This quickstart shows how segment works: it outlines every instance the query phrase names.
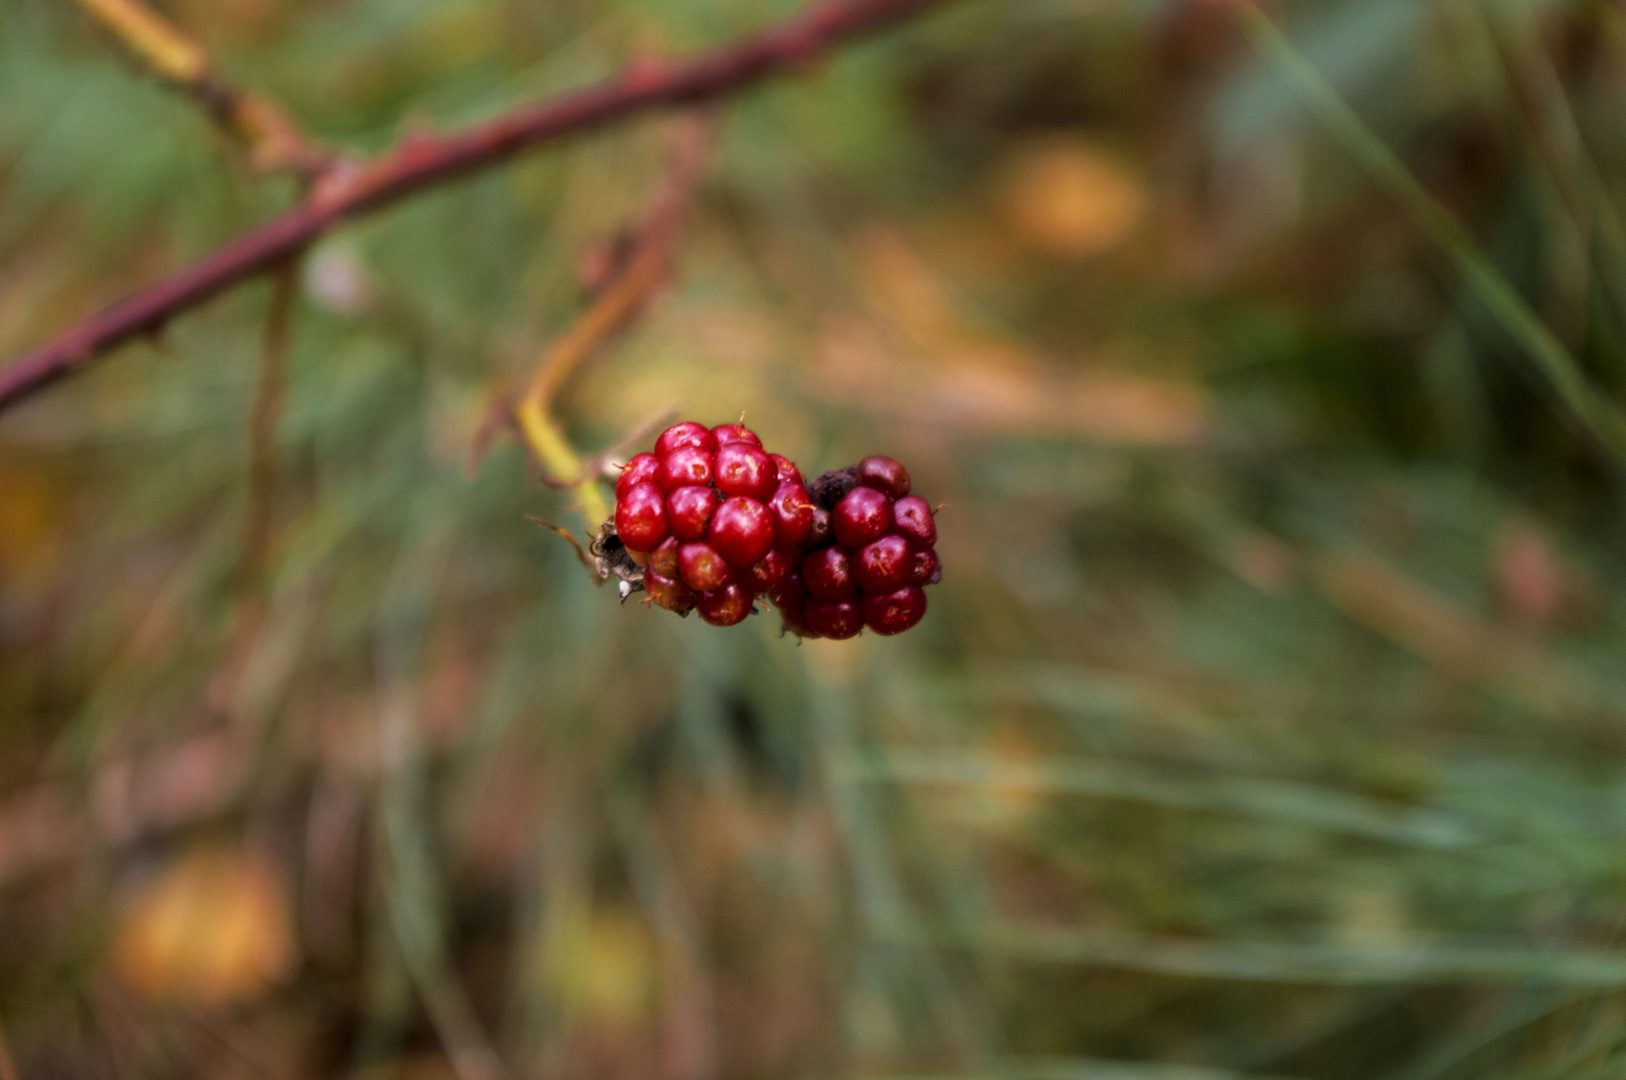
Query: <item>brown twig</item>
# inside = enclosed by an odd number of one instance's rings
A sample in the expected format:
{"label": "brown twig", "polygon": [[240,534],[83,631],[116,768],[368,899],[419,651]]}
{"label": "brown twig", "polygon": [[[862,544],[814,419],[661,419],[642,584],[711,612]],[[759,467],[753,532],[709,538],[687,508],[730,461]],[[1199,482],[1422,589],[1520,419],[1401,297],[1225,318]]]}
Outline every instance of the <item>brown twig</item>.
{"label": "brown twig", "polygon": [[258,588],[270,550],[270,519],[276,468],[276,430],[284,395],[284,385],[291,335],[292,312],[298,284],[298,259],[279,268],[273,275],[273,290],[264,330],[259,381],[251,413],[249,480],[245,521],[243,570],[246,587]]}
{"label": "brown twig", "polygon": [[938,5],[945,0],[821,0],[789,20],[669,67],[643,63],[608,81],[522,108],[445,137],[413,134],[380,159],[365,166],[332,168],[304,202],[159,282],[120,301],[0,371],[0,409],[81,367],[105,349],[158,329],[176,315],[287,260],[345,220],[371,212],[415,192],[490,167],[528,149],[658,108],[713,100],[789,70],[801,69],[839,43],[879,30]]}
{"label": "brown twig", "polygon": [[259,376],[249,421],[249,461],[242,552],[237,581],[237,604],[231,636],[207,694],[214,708],[227,719],[238,713],[238,687],[259,641],[268,615],[268,570],[272,546],[272,517],[277,471],[276,441],[278,421],[282,411],[294,305],[298,294],[300,260],[296,257],[272,272],[272,291],[262,339]]}
{"label": "brown twig", "polygon": [[177,86],[204,106],[218,125],[248,145],[254,166],[267,171],[289,171],[311,179],[331,165],[335,156],[310,139],[273,103],[238,89],[216,75],[208,53],[182,31],[137,0],[78,0],[79,5],[119,38],[161,78]]}
{"label": "brown twig", "polygon": [[707,149],[716,126],[714,116],[708,114],[689,117],[679,132],[668,172],[647,212],[632,233],[630,249],[613,281],[603,290],[573,326],[548,349],[513,408],[512,417],[520,436],[547,477],[549,473],[556,482],[575,477],[570,484],[589,529],[596,529],[608,515],[608,508],[599,489],[597,470],[588,470],[551,415],[551,402],[564,381],[639,314],[667,278],[672,250],[695,184],[704,170]]}

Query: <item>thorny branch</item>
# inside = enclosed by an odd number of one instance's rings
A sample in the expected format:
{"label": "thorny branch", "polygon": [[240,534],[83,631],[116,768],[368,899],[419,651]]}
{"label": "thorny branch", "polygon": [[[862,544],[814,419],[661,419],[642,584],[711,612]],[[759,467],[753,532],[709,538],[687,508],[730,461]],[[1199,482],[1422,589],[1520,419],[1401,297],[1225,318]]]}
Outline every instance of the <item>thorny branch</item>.
{"label": "thorny branch", "polygon": [[288,171],[310,180],[334,163],[335,156],[305,136],[280,108],[266,100],[243,91],[216,75],[208,53],[176,27],[137,0],[77,0],[80,5],[102,25],[117,36],[159,76],[201,102],[218,125],[246,144],[253,164],[264,171]]}
{"label": "thorny branch", "polygon": [[531,148],[662,107],[699,104],[733,93],[778,74],[804,68],[840,43],[877,31],[941,4],[945,0],[820,0],[788,20],[695,57],[670,64],[644,62],[605,82],[520,108],[464,130],[443,136],[412,134],[379,159],[363,165],[338,165],[327,171],[302,203],[206,256],[90,318],[0,372],[0,410],[81,367],[106,349],[161,328],[172,317],[280,264],[346,220],[370,213],[416,192],[495,165]]}

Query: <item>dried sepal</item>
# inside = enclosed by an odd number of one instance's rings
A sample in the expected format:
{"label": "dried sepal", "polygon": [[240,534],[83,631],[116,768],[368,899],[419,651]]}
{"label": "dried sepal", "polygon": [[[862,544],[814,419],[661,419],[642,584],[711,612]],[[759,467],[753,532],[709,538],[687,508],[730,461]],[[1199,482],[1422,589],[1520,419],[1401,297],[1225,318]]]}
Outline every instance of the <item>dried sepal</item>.
{"label": "dried sepal", "polygon": [[618,537],[612,520],[606,521],[586,547],[566,528],[527,514],[526,519],[552,531],[570,543],[579,561],[594,579],[595,585],[599,585],[613,578],[617,579],[618,592],[623,603],[634,593],[643,589],[644,570],[632,558],[631,554]]}
{"label": "dried sepal", "polygon": [[588,549],[601,582],[612,577],[616,578],[619,595],[623,604],[635,591],[642,591],[644,587],[644,568],[634,561],[631,553],[618,537],[613,518],[603,523],[597,537],[593,539]]}

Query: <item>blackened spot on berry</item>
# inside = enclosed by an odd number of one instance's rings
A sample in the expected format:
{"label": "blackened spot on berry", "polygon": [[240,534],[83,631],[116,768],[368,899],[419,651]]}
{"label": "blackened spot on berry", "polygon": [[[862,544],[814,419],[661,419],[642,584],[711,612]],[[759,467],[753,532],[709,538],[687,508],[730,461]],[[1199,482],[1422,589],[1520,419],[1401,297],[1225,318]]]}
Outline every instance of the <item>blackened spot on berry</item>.
{"label": "blackened spot on berry", "polygon": [[857,475],[857,464],[842,469],[829,471],[823,474],[813,482],[810,494],[816,504],[830,511],[858,484]]}

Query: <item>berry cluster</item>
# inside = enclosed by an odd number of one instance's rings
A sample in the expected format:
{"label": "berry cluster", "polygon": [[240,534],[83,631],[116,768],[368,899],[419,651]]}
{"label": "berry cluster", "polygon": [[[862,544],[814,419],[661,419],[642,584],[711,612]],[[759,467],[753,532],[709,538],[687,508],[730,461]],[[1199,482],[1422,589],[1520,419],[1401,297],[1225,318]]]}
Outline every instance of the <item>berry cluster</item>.
{"label": "berry cluster", "polygon": [[924,499],[910,494],[911,482],[906,467],[892,458],[873,456],[848,469],[827,473],[814,484],[815,526],[798,567],[769,593],[788,626],[800,635],[841,639],[854,637],[864,626],[882,635],[898,634],[918,624],[928,606],[923,587],[941,580],[941,565],[934,549],[937,537],[932,509]]}
{"label": "berry cluster", "polygon": [[927,608],[922,586],[940,579],[931,509],[925,501],[911,494],[907,469],[891,458],[873,457],[849,469],[823,475],[810,492],[802,473],[785,457],[764,452],[759,438],[742,424],[706,426],[688,421],[668,428],[656,441],[654,452],[633,456],[617,481],[613,534],[637,566],[641,584],[652,602],[682,615],[696,609],[708,624],[736,625],[753,612],[755,596],[766,594],[780,610],[788,627],[803,636],[852,638],[866,625],[880,634],[896,634],[917,624]]}
{"label": "berry cluster", "polygon": [[654,452],[633,456],[617,481],[614,524],[618,539],[643,569],[642,585],[653,602],[683,615],[694,609],[710,624],[725,626],[742,622],[753,610],[755,596],[775,588],[791,568],[794,556],[813,528],[814,510],[801,473],[786,457],[764,453],[759,437],[741,424],[726,424],[713,428],[687,421],[668,428],[657,440]]}

